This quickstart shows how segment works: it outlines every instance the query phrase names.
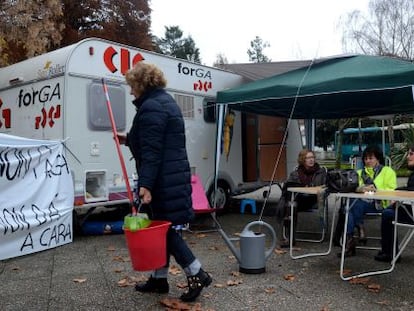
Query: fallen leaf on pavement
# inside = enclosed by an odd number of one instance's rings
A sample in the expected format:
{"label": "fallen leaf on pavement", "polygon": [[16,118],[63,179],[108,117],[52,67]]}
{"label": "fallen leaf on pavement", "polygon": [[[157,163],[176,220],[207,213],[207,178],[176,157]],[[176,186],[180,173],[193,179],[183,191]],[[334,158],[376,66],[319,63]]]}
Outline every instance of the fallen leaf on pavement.
{"label": "fallen leaf on pavement", "polygon": [[146,282],[148,279],[148,277],[144,275],[141,275],[137,276],[127,276],[131,279],[130,280],[136,283],[141,282]]}
{"label": "fallen leaf on pavement", "polygon": [[82,283],[86,282],[87,279],[85,278],[76,278],[72,280],[76,283]]}
{"label": "fallen leaf on pavement", "polygon": [[292,274],[286,274],[285,276],[284,274],[284,279],[288,281],[293,281],[295,278],[296,277]]}
{"label": "fallen leaf on pavement", "polygon": [[362,285],[369,284],[367,283],[371,280],[370,279],[369,277],[366,278],[354,278],[349,280],[349,283],[354,284],[364,284]]}
{"label": "fallen leaf on pavement", "polygon": [[378,284],[371,283],[373,284],[369,284],[367,287],[370,292],[379,293],[381,288],[382,287]]}
{"label": "fallen leaf on pavement", "polygon": [[240,276],[240,272],[236,271],[233,271],[229,274],[235,277],[239,277]]}
{"label": "fallen leaf on pavement", "polygon": [[217,288],[221,288],[225,287],[225,285],[218,283],[214,284],[214,287]]}
{"label": "fallen leaf on pavement", "polygon": [[167,298],[160,300],[160,303],[165,306],[169,308],[171,309],[169,310],[193,310],[191,305],[184,303],[178,299],[176,298]]}
{"label": "fallen leaf on pavement", "polygon": [[278,255],[286,254],[287,252],[288,251],[279,248],[275,248],[274,253],[276,253]]}
{"label": "fallen leaf on pavement", "polygon": [[236,280],[228,280],[226,284],[229,286],[236,286],[243,283],[244,282],[240,279]]}
{"label": "fallen leaf on pavement", "polygon": [[176,286],[181,289],[187,288],[188,286],[188,284],[183,282],[180,282],[176,283]]}
{"label": "fallen leaf on pavement", "polygon": [[381,305],[389,305],[390,302],[386,300],[382,301],[375,302],[378,304]]}
{"label": "fallen leaf on pavement", "polygon": [[117,282],[118,286],[122,287],[135,286],[136,282],[131,279],[130,277],[126,276],[125,277]]}
{"label": "fallen leaf on pavement", "polygon": [[107,251],[115,251],[116,250],[115,246],[111,245],[109,247],[108,245]]}
{"label": "fallen leaf on pavement", "polygon": [[126,262],[128,260],[125,260],[125,257],[118,255],[116,256],[115,256],[111,259],[114,261],[122,262]]}
{"label": "fallen leaf on pavement", "polygon": [[213,246],[208,249],[212,250],[218,250],[220,249],[216,246]]}
{"label": "fallen leaf on pavement", "polygon": [[174,265],[172,265],[171,267],[170,265],[169,272],[172,275],[178,275],[182,273],[180,268],[178,266]]}
{"label": "fallen leaf on pavement", "polygon": [[[352,270],[350,269],[344,269],[343,272],[344,277],[345,276],[351,274],[352,272]],[[339,274],[340,274],[340,270],[337,270],[336,273]]]}
{"label": "fallen leaf on pavement", "polygon": [[329,308],[326,306],[322,306],[324,307],[320,310],[323,311],[329,311]]}
{"label": "fallen leaf on pavement", "polygon": [[196,234],[197,238],[204,238],[208,236],[205,234],[197,234],[197,236]]}
{"label": "fallen leaf on pavement", "polygon": [[272,287],[270,288],[266,288],[264,291],[269,294],[270,294],[274,293],[276,289]]}
{"label": "fallen leaf on pavement", "polygon": [[118,267],[114,269],[115,274],[116,273],[120,273],[124,271],[125,269],[121,267]]}
{"label": "fallen leaf on pavement", "polygon": [[20,269],[20,267],[16,266],[14,266],[10,269],[14,271],[19,271]]}

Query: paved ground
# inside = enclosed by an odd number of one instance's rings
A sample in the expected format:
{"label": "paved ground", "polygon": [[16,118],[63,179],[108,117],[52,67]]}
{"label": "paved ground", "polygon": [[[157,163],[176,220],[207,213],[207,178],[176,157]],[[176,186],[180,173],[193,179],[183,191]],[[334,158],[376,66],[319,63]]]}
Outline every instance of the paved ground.
{"label": "paved ground", "polygon": [[[363,284],[354,284],[341,280],[339,276],[339,260],[335,253],[340,249],[334,249],[330,256],[292,260],[288,253],[274,252],[267,261],[265,273],[252,275],[238,273],[238,263],[218,232],[204,233],[191,233],[183,233],[194,251],[214,278],[212,285],[203,292],[197,304],[190,304],[194,310],[414,310],[414,297],[412,293],[414,270],[414,252],[411,244],[393,273],[372,277]],[[54,249],[22,257],[0,261],[0,310],[166,310],[160,302],[164,299],[178,297],[185,289],[180,288],[185,281],[184,274],[175,274],[176,269],[171,269],[170,280],[171,290],[168,295],[142,294],[135,292],[133,285],[137,281],[145,278],[145,273],[133,271],[129,260],[124,235],[77,236],[73,243]],[[223,228],[228,235],[241,232],[247,223],[258,218],[252,215],[234,213],[220,216],[219,220]],[[347,269],[358,271],[383,266],[373,260],[374,250],[357,250],[357,256],[349,259]],[[297,253],[302,252],[310,247],[326,247],[326,243],[322,244],[299,243]],[[263,220],[271,223],[273,219],[266,215]],[[300,219],[310,218],[315,215],[305,214]],[[369,232],[374,233],[375,229],[370,225]]]}

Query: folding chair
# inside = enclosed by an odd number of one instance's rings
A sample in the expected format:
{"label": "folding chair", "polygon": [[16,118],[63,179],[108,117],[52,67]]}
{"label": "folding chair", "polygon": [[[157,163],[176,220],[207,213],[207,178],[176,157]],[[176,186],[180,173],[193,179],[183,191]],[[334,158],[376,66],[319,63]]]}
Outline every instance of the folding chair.
{"label": "folding chair", "polygon": [[[196,215],[210,214],[214,222],[213,228],[206,230],[202,230],[202,232],[217,231],[216,224],[216,213],[217,209],[210,206],[209,202],[205,193],[204,188],[201,182],[200,177],[196,174],[191,175],[192,194],[193,210]],[[192,231],[191,228],[187,230]],[[199,230],[196,231],[200,232]]]}
{"label": "folding chair", "polygon": [[[296,241],[299,241],[315,243],[322,243],[325,239],[328,227],[328,202],[327,197],[325,194],[323,200],[323,205],[322,210],[319,209],[317,204],[306,210],[302,211],[298,211],[298,219],[300,214],[308,213],[311,214],[317,213],[319,218],[318,221],[319,221],[320,229],[319,231],[299,230],[297,226],[295,229],[296,233]],[[317,235],[319,238],[314,239],[310,238],[298,238],[298,234],[301,235],[313,235],[313,236]],[[283,226],[283,237],[287,240],[286,226]]]}
{"label": "folding chair", "polygon": [[[395,219],[393,222],[394,228],[394,238],[393,255],[392,268],[394,268],[396,262],[402,253],[403,252],[414,235],[414,201],[410,202],[405,202],[407,204],[400,204],[404,202],[399,202],[398,201],[396,210]],[[410,216],[410,223],[399,222],[398,217],[398,213],[401,208],[405,210]],[[399,244],[399,249],[397,252],[398,234],[398,228],[402,228],[407,230],[402,240]]]}
{"label": "folding chair", "polygon": [[[381,219],[381,212],[376,212],[378,213],[367,213],[364,215],[364,219],[367,220],[376,220]],[[359,249],[378,250],[382,249],[381,248],[379,245],[376,247],[372,246],[360,245],[355,246]],[[380,241],[382,237],[378,236],[366,236],[367,241],[373,240]],[[341,206],[345,206],[343,205],[346,204],[344,199],[341,199]],[[355,235],[354,234],[354,238],[359,238],[359,236]],[[342,244],[342,239],[341,237],[340,244],[341,246]],[[377,228],[380,228],[380,224],[379,227]],[[369,229],[368,232],[370,232]]]}
{"label": "folding chair", "polygon": [[[366,221],[367,220],[381,220],[382,213],[380,212],[376,213],[366,213],[364,216]],[[381,250],[381,249],[380,245],[376,246],[377,247],[373,246],[359,245],[356,247],[359,249],[377,250]],[[379,236],[366,236],[367,241],[372,240],[378,241],[378,243],[381,239],[381,237]],[[380,229],[380,224],[379,227]]]}

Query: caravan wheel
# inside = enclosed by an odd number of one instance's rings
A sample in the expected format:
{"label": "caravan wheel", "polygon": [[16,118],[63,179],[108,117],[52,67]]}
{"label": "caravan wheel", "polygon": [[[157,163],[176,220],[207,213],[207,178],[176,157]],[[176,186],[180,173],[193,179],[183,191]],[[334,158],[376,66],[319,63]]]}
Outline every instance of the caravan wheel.
{"label": "caravan wheel", "polygon": [[214,207],[214,203],[216,203],[216,206],[224,212],[229,207],[230,189],[230,188],[226,182],[222,181],[218,181],[217,190],[216,194],[214,191],[214,185],[210,186],[207,196],[209,200],[210,206]]}

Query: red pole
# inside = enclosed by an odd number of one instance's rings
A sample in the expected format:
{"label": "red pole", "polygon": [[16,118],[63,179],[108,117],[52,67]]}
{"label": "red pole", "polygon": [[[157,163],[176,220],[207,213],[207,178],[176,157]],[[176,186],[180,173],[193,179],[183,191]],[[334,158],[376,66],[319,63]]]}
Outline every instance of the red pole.
{"label": "red pole", "polygon": [[125,180],[128,196],[132,210],[132,214],[136,216],[136,210],[134,204],[133,193],[132,193],[125,164],[125,163],[121,150],[116,128],[115,122],[112,111],[111,104],[107,87],[107,86],[103,77],[102,79],[102,83],[104,92],[106,99],[106,103],[113,133],[120,162],[124,179]]}

